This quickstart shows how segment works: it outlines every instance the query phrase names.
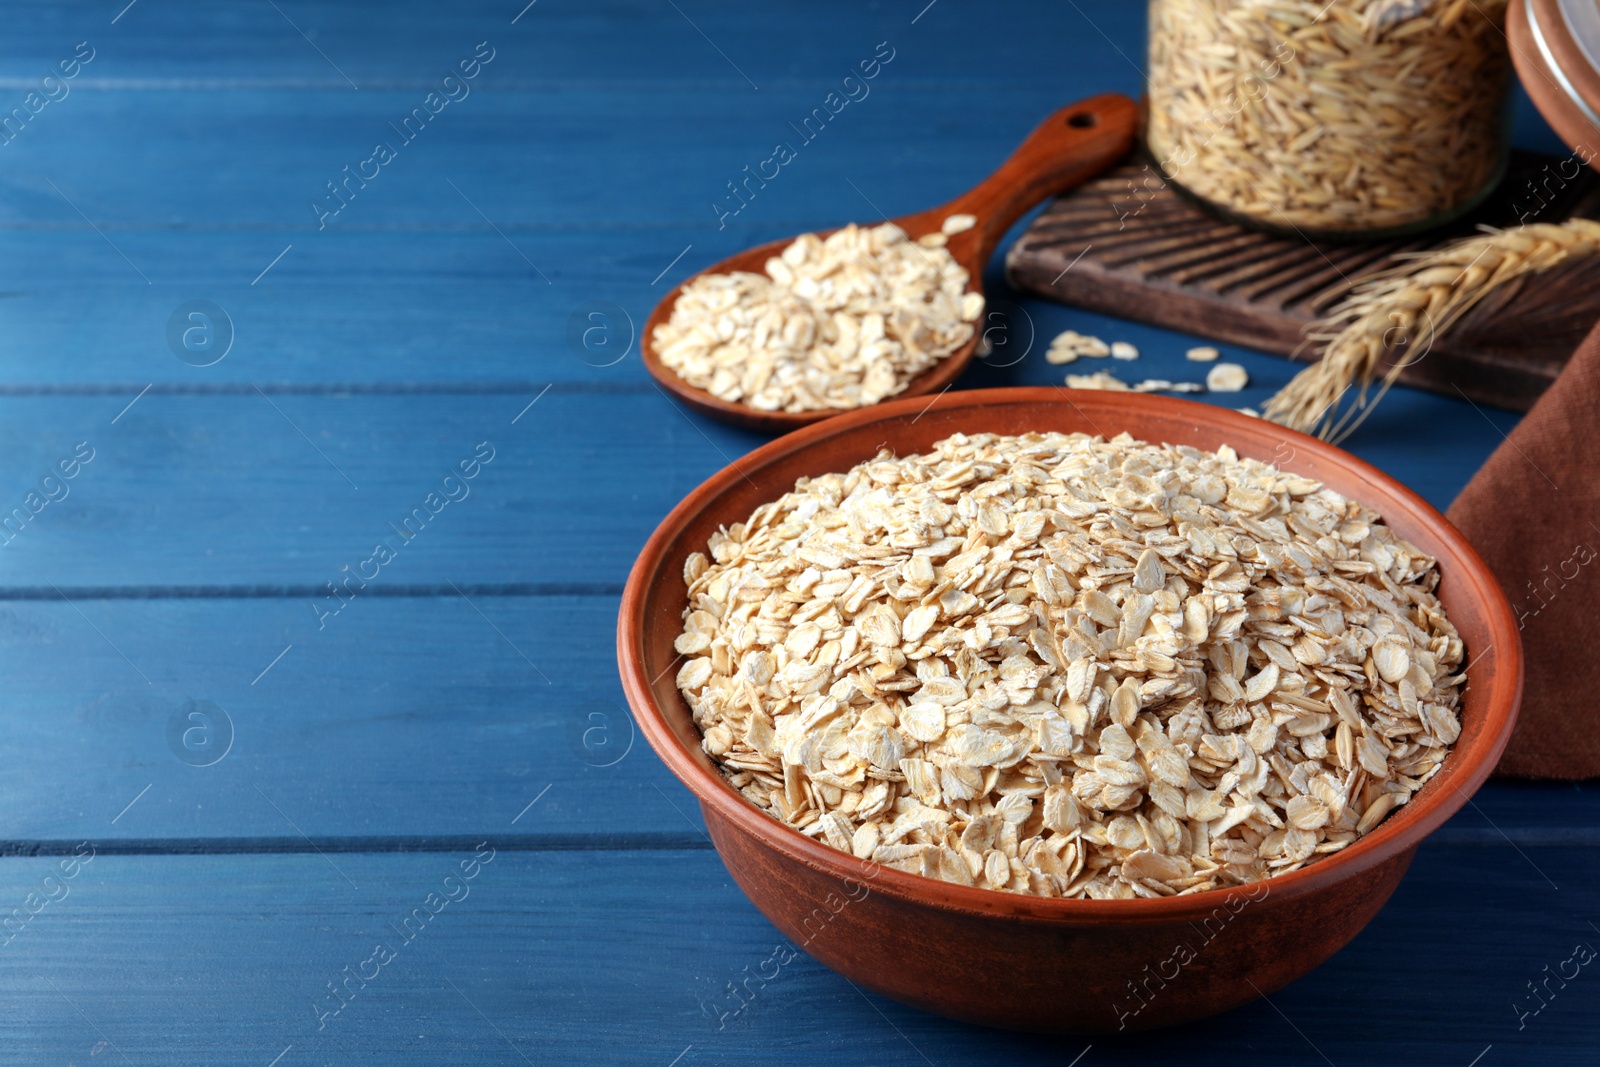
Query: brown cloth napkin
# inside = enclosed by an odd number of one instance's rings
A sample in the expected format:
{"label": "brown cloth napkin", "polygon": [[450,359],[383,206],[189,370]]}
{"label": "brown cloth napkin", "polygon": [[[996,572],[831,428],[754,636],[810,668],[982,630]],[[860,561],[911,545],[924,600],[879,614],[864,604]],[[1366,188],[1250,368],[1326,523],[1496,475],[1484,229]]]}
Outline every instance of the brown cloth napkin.
{"label": "brown cloth napkin", "polygon": [[1496,772],[1502,775],[1547,779],[1580,779],[1600,776],[1600,473],[1596,445],[1600,437],[1600,330],[1599,326],[1581,344],[1565,370],[1475,476],[1449,509],[1448,516],[1483,556],[1502,585],[1518,617],[1526,658],[1525,690],[1518,724]]}

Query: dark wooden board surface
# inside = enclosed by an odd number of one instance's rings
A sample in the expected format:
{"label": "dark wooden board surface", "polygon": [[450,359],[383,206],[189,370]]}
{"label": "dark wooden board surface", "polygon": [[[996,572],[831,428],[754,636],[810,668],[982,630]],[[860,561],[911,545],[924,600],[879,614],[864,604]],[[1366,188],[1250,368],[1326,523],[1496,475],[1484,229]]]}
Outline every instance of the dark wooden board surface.
{"label": "dark wooden board surface", "polygon": [[[97,456],[0,554],[0,916],[20,906],[80,841],[98,857],[0,949],[0,1064],[337,1064],[1074,1063],[1472,1064],[1577,1062],[1595,1046],[1595,992],[1580,978],[1522,1028],[1512,1006],[1595,922],[1600,795],[1593,786],[1493,782],[1426,846],[1395,899],[1347,952],[1263,1005],[1169,1034],[1065,1044],[971,1029],[864,995],[802,954],[720,1030],[714,999],[769,957],[779,937],[728,880],[688,795],[628,728],[612,657],[617,589],[652,526],[689,488],[764,439],[688,415],[654,390],[635,356],[573,346],[568,323],[597,301],[640,324],[664,287],[748,244],[938,203],[978,181],[1051,109],[1099,91],[1139,92],[1143,4],[791,3],[560,1],[371,5],[349,0],[72,0],[43,6],[0,3],[0,105],[14,106],[78,40],[98,50],[67,98],[48,105],[0,157],[0,508],[16,505],[78,440]],[[1400,389],[1348,445],[1445,506],[1517,419],[1452,397]],[[1016,294],[992,263],[997,350],[957,387],[1059,382],[1042,341],[1066,327],[1136,342],[1143,374],[1178,379],[1197,336]],[[498,50],[474,88],[322,231],[307,201],[480,40]],[[319,630],[313,597],[485,438],[497,457],[360,596]],[[320,1032],[310,1004],[485,839],[501,850],[479,879]],[[758,197],[721,227],[710,205],[883,40],[897,57]],[[204,368],[176,359],[165,333],[177,306],[213,300],[237,329],[227,358]],[[169,735],[172,717],[194,700],[226,712],[233,746],[208,767]],[[1227,403],[1258,405],[1294,371],[1282,359],[1228,345],[1253,382]],[[1548,145],[1549,131],[1523,121],[1524,144]]]}
{"label": "dark wooden board surface", "polygon": [[[1141,156],[1052,203],[1014,244],[1007,256],[1008,277],[1019,289],[1078,306],[1198,333],[1276,353],[1313,360],[1317,352],[1304,346],[1304,331],[1366,276],[1395,262],[1395,256],[1431,250],[1487,224],[1498,228],[1600,215],[1600,177],[1571,158],[1518,151],[1499,189],[1469,218],[1425,235],[1370,242],[1337,243],[1261,233],[1213,215],[1174,188]],[[1420,339],[1427,352],[1401,374],[1406,383],[1525,412],[1559,373],[1579,341],[1600,321],[1600,261],[1588,261],[1493,292],[1444,336]]]}

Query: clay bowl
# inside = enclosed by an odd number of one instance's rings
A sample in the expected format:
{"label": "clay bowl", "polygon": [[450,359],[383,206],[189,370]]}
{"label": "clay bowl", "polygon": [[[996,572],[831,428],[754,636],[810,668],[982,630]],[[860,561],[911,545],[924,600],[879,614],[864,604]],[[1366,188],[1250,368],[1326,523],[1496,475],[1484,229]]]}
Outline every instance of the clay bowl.
{"label": "clay bowl", "polygon": [[[626,585],[619,620],[619,661],[625,690],[642,732],[669,768],[698,797],[711,838],[733,878],[783,935],[853,981],[915,1007],[982,1024],[1029,1031],[1098,1032],[1168,1025],[1231,1009],[1283,986],[1322,963],[1357,934],[1394,892],[1420,842],[1459,809],[1491,773],[1512,731],[1522,688],[1522,652],[1512,610],[1481,558],[1437,511],[1395,480],[1337,448],[1255,418],[1198,403],[1161,397],[1043,388],[957,392],[935,400],[896,401],[839,417],[773,441],[713,476],[671,512],[645,546]],[[1124,901],[1040,899],[930,880],[859,860],[804,837],[759,811],[726,784],[700,747],[700,736],[675,685],[675,639],[686,599],[681,566],[717,527],[745,519],[756,506],[787,491],[798,476],[845,470],[886,446],[909,455],[954,432],[1018,432],[1083,431],[1214,449],[1222,445],[1320,481],[1377,509],[1394,530],[1439,560],[1441,600],[1462,634],[1470,661],[1461,736],[1441,769],[1410,803],[1348,848],[1290,874],[1251,887],[1170,898]]]}
{"label": "clay bowl", "polygon": [[[983,270],[1006,231],[1034,205],[1091,179],[1126,157],[1133,147],[1139,120],[1139,106],[1125,96],[1104,93],[1061,109],[1045,120],[992,175],[960,197],[936,208],[891,219],[912,239],[939,232],[946,217],[966,213],[978,220],[972,228],[950,237],[945,249],[968,274],[967,292],[983,293]],[[765,411],[721,399],[690,384],[661,362],[653,344],[656,328],[667,321],[684,286],[703,274],[739,272],[762,274],[768,260],[780,254],[795,238],[791,237],[750,248],[696,273],[674,287],[656,306],[640,333],[641,358],[647,370],[664,389],[698,412],[726,422],[779,434],[838,415],[834,409],[798,412]],[[911,380],[897,397],[927,396],[948,388],[969,365],[983,331],[980,327],[967,344]],[[824,238],[835,230],[816,231]]]}
{"label": "clay bowl", "polygon": [[1561,171],[1581,163],[1594,164],[1600,131],[1600,60],[1595,57],[1600,44],[1600,11],[1592,0],[1513,0],[1507,11],[1506,32],[1513,62],[1523,85],[1543,117],[1574,150],[1574,160],[1563,160],[1558,166]]}

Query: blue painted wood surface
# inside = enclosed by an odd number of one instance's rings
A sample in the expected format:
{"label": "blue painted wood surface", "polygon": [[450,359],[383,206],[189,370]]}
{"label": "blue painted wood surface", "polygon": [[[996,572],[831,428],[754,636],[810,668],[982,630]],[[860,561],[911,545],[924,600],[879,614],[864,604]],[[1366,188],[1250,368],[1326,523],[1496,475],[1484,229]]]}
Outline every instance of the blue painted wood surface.
{"label": "blue painted wood surface", "polygon": [[[1345,953],[1266,1003],[1162,1035],[1078,1042],[1015,1037],[954,1024],[868,996],[802,955],[735,1015],[725,992],[780,939],[726,877],[691,800],[631,730],[611,655],[618,592],[636,550],[661,516],[697,482],[764,439],[686,414],[654,389],[628,342],[666,286],[751,242],[946,200],[984,175],[1041,115],[1080,95],[1140,87],[1143,4],[709,2],[400,3],[84,1],[0,8],[0,114],[87,40],[94,57],[0,149],[0,512],[18,506],[64,458],[92,454],[40,512],[0,541],[0,1064],[640,1063],[785,1062],[940,1063],[1545,1063],[1593,1056],[1598,986],[1578,977],[1540,1004],[1530,992],[1582,942],[1600,945],[1600,789],[1496,782],[1423,848],[1396,898]],[[1398,389],[1349,445],[1444,507],[1516,420],[1505,413]],[[1150,376],[1192,377],[1180,354],[1194,339],[1011,295],[991,267],[991,295],[1010,310],[1006,349],[965,376],[963,387],[1056,381],[1041,341],[1068,327],[1135,341]],[[736,215],[725,187],[884,40],[895,57],[857,100]],[[494,54],[460,94],[320,228],[312,202],[483,41]],[[418,937],[394,929],[483,842],[496,854]],[[202,299],[233,344],[217,363],[168,340],[175,312]],[[456,466],[489,448],[464,496],[405,534],[395,529]],[[1233,404],[1258,404],[1294,372],[1284,361],[1233,349],[1253,380]],[[382,540],[400,546],[392,563],[347,601],[328,592]],[[396,957],[343,1004],[328,992],[382,940]],[[1523,102],[1518,140],[1536,148],[1554,143]]]}

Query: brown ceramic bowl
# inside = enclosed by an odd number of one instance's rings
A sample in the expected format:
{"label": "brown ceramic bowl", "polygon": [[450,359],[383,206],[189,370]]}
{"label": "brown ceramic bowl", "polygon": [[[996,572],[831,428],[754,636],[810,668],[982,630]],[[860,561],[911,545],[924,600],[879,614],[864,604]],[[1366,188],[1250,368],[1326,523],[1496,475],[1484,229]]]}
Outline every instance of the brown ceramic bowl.
{"label": "brown ceramic bowl", "polygon": [[[1513,0],[1507,11],[1506,32],[1516,70],[1532,101],[1557,134],[1573,148],[1575,161],[1592,165],[1600,148],[1600,12],[1593,0]],[[1554,166],[1561,172],[1573,165],[1572,161],[1564,160]],[[1561,173],[1563,182],[1573,178]]]}
{"label": "brown ceramic bowl", "polygon": [[[1479,556],[1436,510],[1391,478],[1339,449],[1256,418],[1197,403],[1154,396],[1016,387],[891,402],[825,421],[772,442],[708,479],[665,519],[641,552],[625,590],[619,620],[619,660],[624,688],[642,731],[667,766],[698,798],[712,839],[730,873],[758,908],[794,943],[853,981],[917,1008],[987,1025],[1031,1031],[1090,1032],[1153,1027],[1192,1020],[1244,1004],[1307,973],[1350,941],[1381,908],[1404,874],[1418,844],[1456,812],[1491,773],[1510,735],[1520,699],[1523,670],[1518,630],[1507,600]],[[886,446],[909,455],[952,433],[1052,431],[1088,431],[1214,449],[1222,445],[1315,479],[1378,510],[1393,529],[1440,561],[1439,595],[1464,640],[1470,661],[1460,737],[1441,769],[1410,803],[1356,843],[1305,868],[1254,886],[1171,898],[1113,901],[1043,899],[944,883],[858,860],[794,832],[752,806],[724,781],[700,746],[700,735],[675,685],[677,636],[686,599],[682,563],[719,527],[743,520],[759,505],[788,491],[797,477],[846,470]]]}

